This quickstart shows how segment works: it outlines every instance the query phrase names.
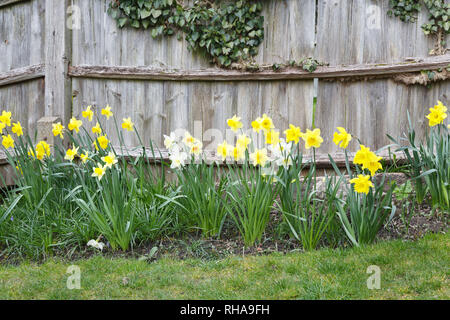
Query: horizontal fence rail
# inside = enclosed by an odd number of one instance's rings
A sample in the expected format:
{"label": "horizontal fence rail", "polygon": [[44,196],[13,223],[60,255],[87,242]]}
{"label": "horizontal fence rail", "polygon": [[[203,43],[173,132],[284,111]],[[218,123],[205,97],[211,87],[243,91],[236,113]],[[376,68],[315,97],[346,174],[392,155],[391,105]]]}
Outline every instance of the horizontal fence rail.
{"label": "horizontal fence rail", "polygon": [[450,66],[450,54],[442,56],[438,56],[429,58],[411,58],[404,62],[392,64],[351,65],[347,66],[320,66],[313,72],[304,71],[298,68],[290,67],[286,67],[279,71],[267,70],[252,72],[214,68],[215,69],[187,70],[168,69],[143,67],[112,66],[91,66],[87,65],[73,66],[69,66],[69,75],[72,77],[108,79],[141,80],[184,81],[259,81],[288,80],[327,79],[359,77],[377,77],[381,78],[404,73],[419,72],[423,70],[437,70]]}

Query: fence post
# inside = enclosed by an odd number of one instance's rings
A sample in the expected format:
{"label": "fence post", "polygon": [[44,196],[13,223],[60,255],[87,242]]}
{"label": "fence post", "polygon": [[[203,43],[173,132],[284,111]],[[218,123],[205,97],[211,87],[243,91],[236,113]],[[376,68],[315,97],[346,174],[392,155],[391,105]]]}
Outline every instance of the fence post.
{"label": "fence post", "polygon": [[67,10],[70,4],[71,0],[45,0],[45,96],[45,117],[60,117],[66,126],[71,116],[71,109],[72,99],[71,95],[72,88],[71,79],[68,75],[68,69],[71,57],[72,39],[72,34],[71,29],[67,27]]}

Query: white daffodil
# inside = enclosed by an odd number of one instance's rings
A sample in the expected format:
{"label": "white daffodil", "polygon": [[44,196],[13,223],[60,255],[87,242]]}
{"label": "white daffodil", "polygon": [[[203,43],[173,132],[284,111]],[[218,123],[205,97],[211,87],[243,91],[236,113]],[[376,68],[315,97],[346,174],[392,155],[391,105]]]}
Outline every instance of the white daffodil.
{"label": "white daffodil", "polygon": [[94,239],[90,240],[87,244],[87,246],[91,246],[92,247],[100,250],[101,251],[102,251],[105,245],[103,242],[99,242],[96,240],[92,240]]}
{"label": "white daffodil", "polygon": [[185,164],[186,159],[188,158],[188,154],[185,152],[179,151],[181,150],[177,147],[173,149],[171,154],[169,158],[171,161],[171,168],[173,169],[183,167]]}
{"label": "white daffodil", "polygon": [[173,132],[171,132],[169,136],[165,135],[164,136],[164,144],[166,148],[166,149],[170,150],[175,146],[178,139],[177,138],[176,134]]}

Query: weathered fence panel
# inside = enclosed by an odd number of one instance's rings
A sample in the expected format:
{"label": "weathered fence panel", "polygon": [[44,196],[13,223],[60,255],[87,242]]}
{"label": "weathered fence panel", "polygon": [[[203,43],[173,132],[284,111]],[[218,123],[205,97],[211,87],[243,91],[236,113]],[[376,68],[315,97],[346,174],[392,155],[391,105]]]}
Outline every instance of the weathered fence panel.
{"label": "weathered fence panel", "polygon": [[[322,129],[324,136],[331,137],[337,125],[347,128],[364,143],[376,150],[390,143],[385,133],[397,137],[407,130],[407,109],[415,123],[419,137],[427,125],[423,117],[428,110],[438,99],[447,104],[450,100],[450,83],[446,82],[434,85],[430,88],[411,86],[397,83],[389,79],[366,81],[362,79],[358,82],[319,82],[316,116],[316,125]],[[379,64],[401,62],[410,57],[426,57],[436,41],[424,35],[420,26],[427,21],[427,13],[421,12],[417,23],[403,23],[399,19],[387,17],[389,1],[354,1],[324,0],[318,2],[318,12],[317,33],[318,39],[315,57],[332,65],[349,64]],[[323,147],[332,153],[338,149],[329,138]],[[354,145],[353,150],[358,146]]]}
{"label": "weathered fence panel", "polygon": [[[137,128],[144,133],[145,139],[151,138],[161,147],[163,134],[167,134],[176,129],[184,128],[194,131],[194,122],[201,123],[202,132],[195,133],[199,139],[203,133],[205,145],[212,137],[211,129],[226,130],[226,119],[236,114],[241,115],[245,124],[248,128],[252,120],[263,113],[271,114],[279,126],[286,127],[290,121],[306,127],[311,125],[313,102],[313,81],[235,82],[187,82],[121,81],[75,78],[73,82],[73,89],[77,95],[74,100],[73,112],[75,116],[80,116],[83,109],[90,104],[101,107],[109,103],[116,111],[117,117],[132,116],[136,121]],[[73,65],[134,66],[151,66],[159,68],[190,70],[211,67],[206,58],[189,51],[184,40],[177,40],[177,36],[153,40],[149,31],[134,30],[130,28],[118,29],[114,20],[106,14],[107,1],[97,1],[93,3],[78,0],[74,3],[80,7],[84,18],[80,29],[73,31]],[[286,62],[290,59],[299,59],[312,55],[314,50],[314,25],[315,1],[273,1],[264,1],[266,18],[276,14],[277,19],[266,19],[265,40],[256,59],[258,63]],[[126,142],[133,144],[137,142],[135,137],[128,137]]]}
{"label": "weathered fence panel", "polygon": [[[12,1],[0,2],[0,74],[10,72],[11,70],[30,69],[24,72],[17,73],[19,76],[16,83],[8,83],[8,79],[4,79],[5,85],[0,87],[0,107],[10,109],[17,120],[21,122],[22,126],[31,132],[35,130],[37,120],[44,115],[44,92],[45,88],[43,76],[43,68],[39,67],[44,61],[44,39],[43,35],[45,28],[45,0],[34,0],[32,1],[18,1],[14,4]],[[14,78],[12,72],[10,78]]]}

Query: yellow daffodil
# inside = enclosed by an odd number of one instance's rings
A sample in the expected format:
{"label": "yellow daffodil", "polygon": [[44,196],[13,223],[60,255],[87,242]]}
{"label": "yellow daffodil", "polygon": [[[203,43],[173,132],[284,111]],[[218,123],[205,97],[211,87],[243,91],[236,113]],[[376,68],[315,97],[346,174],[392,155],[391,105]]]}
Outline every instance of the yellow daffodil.
{"label": "yellow daffodil", "polygon": [[337,128],[339,132],[340,133],[336,132],[334,134],[333,142],[337,145],[344,149],[348,147],[349,143],[352,140],[352,136],[351,135],[347,133],[345,129],[341,127],[337,127]]}
{"label": "yellow daffodil", "polygon": [[72,162],[77,154],[78,153],[78,149],[80,148],[73,146],[72,149],[68,149],[66,152],[66,154],[64,158],[66,160],[68,160]]}
{"label": "yellow daffodil", "polygon": [[104,175],[106,171],[106,166],[102,166],[101,163],[98,163],[97,167],[95,167],[93,168],[93,172],[91,176],[93,177],[97,177],[99,181],[101,180]]}
{"label": "yellow daffodil", "polygon": [[82,125],[82,121],[80,120],[78,120],[74,117],[72,117],[68,125],[68,129],[71,131],[75,130],[78,134],[80,128]]}
{"label": "yellow daffodil", "polygon": [[86,110],[84,111],[82,111],[82,115],[84,118],[88,118],[88,121],[91,122],[93,118],[94,114],[95,113],[91,110],[91,106],[88,106]]}
{"label": "yellow daffodil", "polygon": [[248,146],[251,142],[251,138],[244,134],[240,134],[238,138],[236,144],[236,146],[244,150],[245,151],[248,147]]}
{"label": "yellow daffodil", "polygon": [[237,161],[238,161],[244,158],[245,156],[245,149],[240,146],[236,145],[236,146],[232,148],[231,154],[234,160]]}
{"label": "yellow daffodil", "polygon": [[95,126],[92,128],[92,132],[95,134],[99,135],[102,134],[102,130],[99,123],[97,122]]}
{"label": "yellow daffodil", "polygon": [[[108,146],[109,141],[106,136],[107,135],[102,135],[104,136],[99,136],[97,139],[99,143],[101,148],[104,149],[106,149]],[[94,145],[96,149],[97,151],[98,149],[98,147],[96,142],[95,140]]]}
{"label": "yellow daffodil", "polygon": [[19,121],[18,122],[13,124],[12,129],[11,129],[13,133],[14,133],[19,137],[23,135],[23,130],[21,125]]}
{"label": "yellow daffodil", "polygon": [[105,162],[105,167],[112,168],[112,166],[118,162],[113,152],[109,152],[107,156],[101,158],[102,161]]}
{"label": "yellow daffodil", "polygon": [[105,116],[106,116],[107,120],[108,119],[112,116],[113,116],[113,114],[111,110],[111,108],[108,104],[104,109],[101,110],[101,114]]}
{"label": "yellow daffodil", "polygon": [[312,148],[310,147],[319,148],[323,141],[323,138],[320,136],[321,130],[317,128],[312,131],[308,129],[307,130],[302,136],[302,138],[305,142],[305,146],[306,150]]}
{"label": "yellow daffodil", "polygon": [[263,116],[261,120],[261,125],[263,130],[267,131],[274,128],[273,122],[272,119],[265,114],[263,114]]}
{"label": "yellow daffodil", "polygon": [[363,165],[370,160],[371,157],[373,153],[374,152],[370,151],[370,148],[363,146],[365,145],[360,145],[360,150],[357,151],[353,160],[353,163],[361,165]]}
{"label": "yellow daffodil", "polygon": [[12,113],[7,111],[2,111],[2,114],[0,116],[0,122],[4,123],[7,127],[11,126],[11,119]]}
{"label": "yellow daffodil", "polygon": [[227,120],[227,123],[229,127],[230,127],[233,132],[237,132],[237,130],[243,127],[243,125],[241,121],[241,117],[237,117],[235,114],[232,118]]}
{"label": "yellow daffodil", "polygon": [[372,151],[368,156],[367,160],[363,163],[363,169],[367,169],[371,172],[371,176],[374,176],[376,172],[376,171],[381,170],[383,169],[382,164],[378,161],[382,160],[382,157],[376,156]]}
{"label": "yellow daffodil", "polygon": [[3,135],[2,138],[2,144],[6,149],[13,148],[14,148],[14,140],[9,133],[7,136]]}
{"label": "yellow daffodil", "polygon": [[371,187],[373,187],[373,183],[370,180],[370,176],[360,175],[358,175],[358,177],[351,180],[350,181],[351,184],[354,184],[354,188],[357,193],[361,193],[368,194]]}
{"label": "yellow daffodil", "polygon": [[256,149],[255,152],[250,154],[250,159],[252,162],[254,166],[260,165],[260,166],[264,167],[268,160],[267,151],[266,147],[262,149]]}
{"label": "yellow daffodil", "polygon": [[220,157],[221,155],[222,160],[225,160],[229,152],[230,147],[225,140],[222,144],[218,145],[217,149],[217,153]]}
{"label": "yellow daffodil", "polygon": [[36,153],[35,157],[40,160],[42,160],[44,157],[45,156],[49,157],[50,155],[50,146],[44,141],[40,141],[36,146]]}
{"label": "yellow daffodil", "polygon": [[301,131],[300,127],[296,127],[295,125],[290,124],[290,128],[284,131],[285,136],[286,136],[286,143],[293,142],[296,144],[298,144],[300,139],[301,138],[303,134]]}
{"label": "yellow daffodil", "polygon": [[134,123],[132,122],[130,116],[129,118],[125,118],[123,119],[122,128],[128,131],[133,131],[134,129],[133,130]]}
{"label": "yellow daffodil", "polygon": [[6,126],[6,124],[2,122],[0,122],[0,134],[3,134],[3,130]]}
{"label": "yellow daffodil", "polygon": [[64,126],[60,123],[62,122],[57,122],[59,123],[52,124],[52,131],[55,137],[59,135],[62,140],[64,138],[63,135]]}
{"label": "yellow daffodil", "polygon": [[280,142],[279,135],[280,135],[279,131],[271,129],[266,131],[265,132],[266,144],[271,145],[275,145],[279,143]]}
{"label": "yellow daffodil", "polygon": [[87,159],[88,161],[89,152],[87,151],[86,150],[84,154],[83,152],[80,156],[81,159],[83,163],[86,163]]}
{"label": "yellow daffodil", "polygon": [[257,132],[258,133],[263,129],[262,124],[262,118],[258,117],[256,120],[252,121],[251,125],[253,129],[253,131]]}
{"label": "yellow daffodil", "polygon": [[429,120],[429,126],[432,127],[442,123],[447,117],[447,107],[443,105],[442,101],[438,101],[438,104],[434,106],[435,107],[428,109],[430,110],[430,114],[425,117]]}

